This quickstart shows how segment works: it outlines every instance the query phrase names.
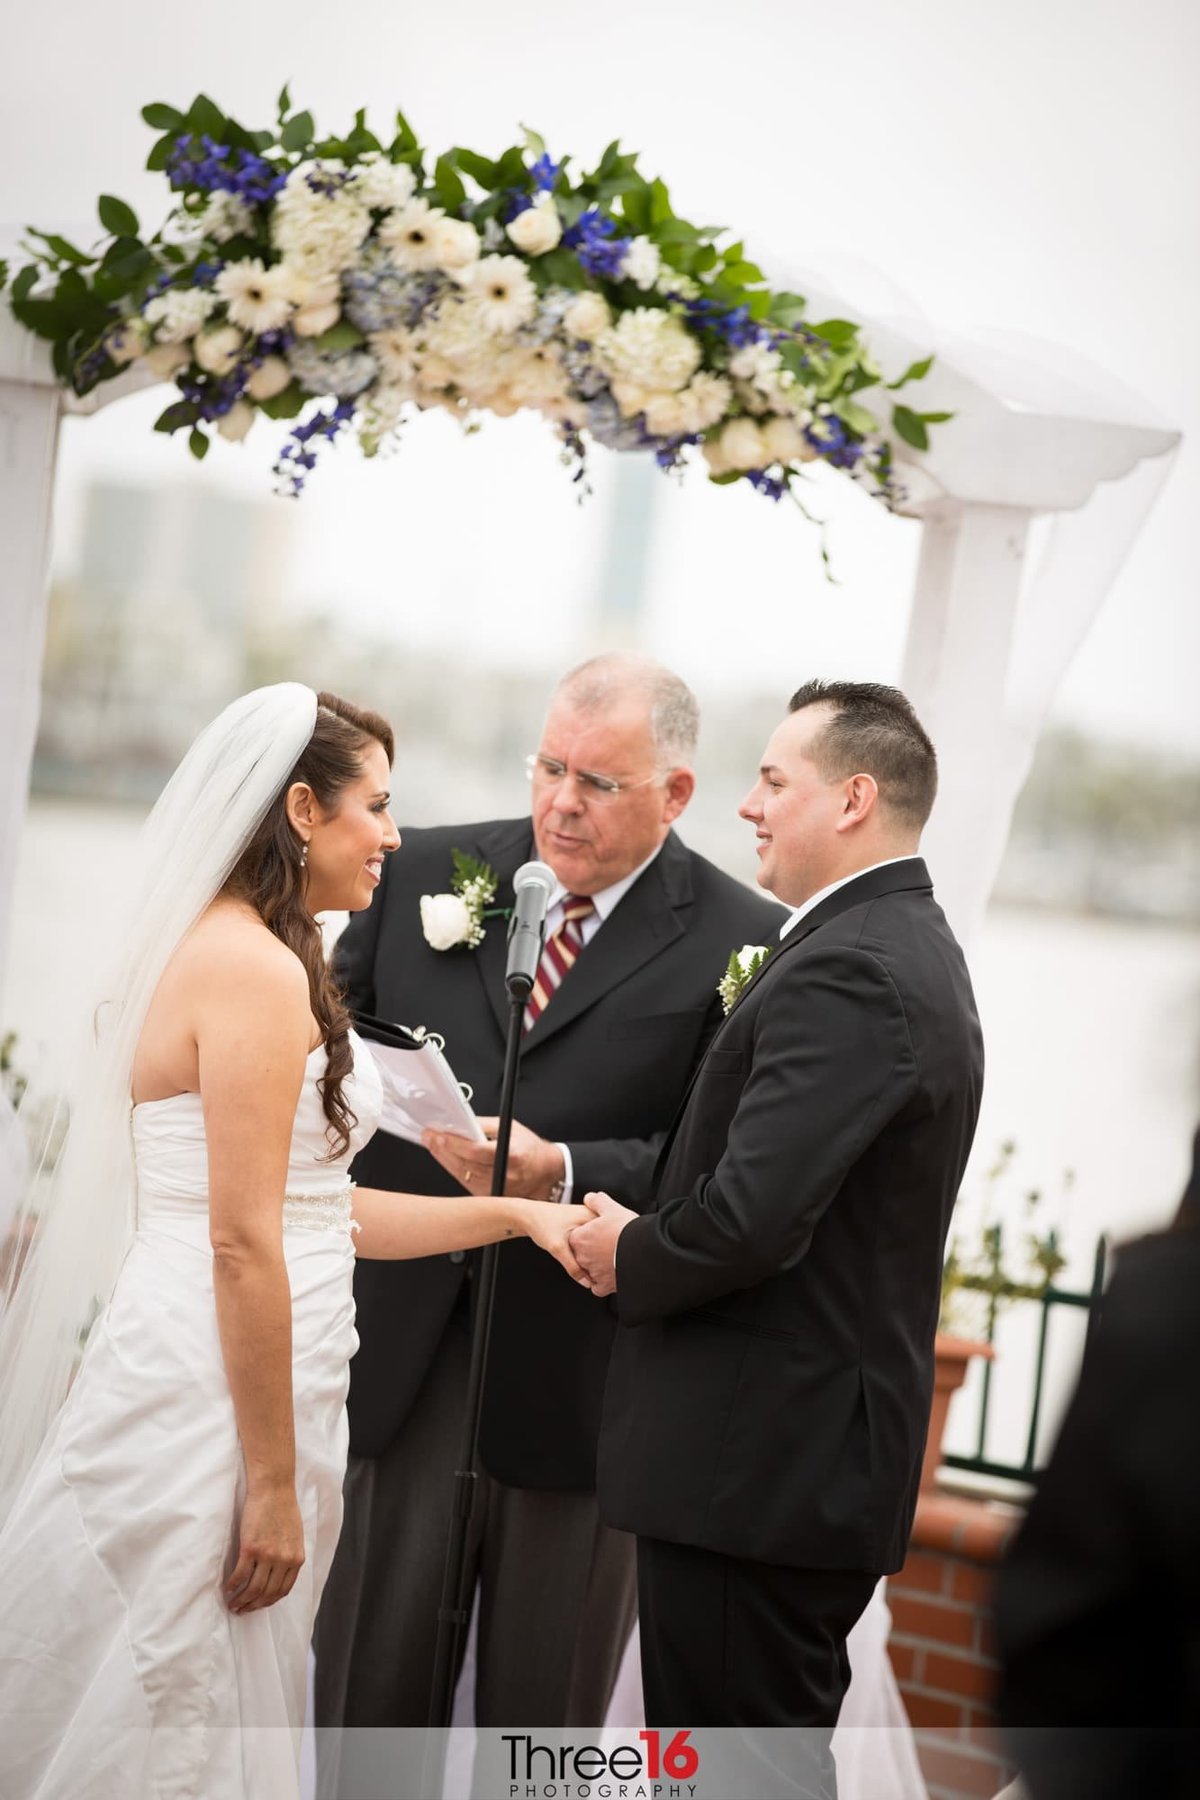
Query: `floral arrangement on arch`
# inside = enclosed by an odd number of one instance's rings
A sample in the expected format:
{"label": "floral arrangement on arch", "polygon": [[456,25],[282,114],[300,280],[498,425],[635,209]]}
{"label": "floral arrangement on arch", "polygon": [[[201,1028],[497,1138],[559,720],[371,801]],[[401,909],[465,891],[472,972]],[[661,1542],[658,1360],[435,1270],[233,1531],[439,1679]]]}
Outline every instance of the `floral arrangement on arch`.
{"label": "floral arrangement on arch", "polygon": [[[106,241],[85,251],[56,234],[30,231],[29,262],[11,277],[10,303],[17,320],[52,343],[56,372],[81,395],[136,361],[179,389],[155,428],[186,433],[193,454],[206,454],[212,432],[239,441],[260,415],[296,422],[275,466],[283,490],[298,495],[322,445],[352,429],[367,456],[379,452],[413,410],[445,409],[470,428],[484,415],[533,409],[553,423],[580,480],[589,439],[619,451],[651,452],[661,467],[675,470],[696,446],[717,483],[747,480],[773,500],[792,493],[805,464],[820,460],[847,472],[890,506],[899,498],[888,433],[856,396],[883,381],[856,324],[841,318],[808,323],[800,295],[771,291],[740,243],[675,215],[665,183],[645,177],[614,141],[593,171],[573,176],[533,132],[494,160],[460,147],[430,160],[402,114],[389,144],[373,135],[361,111],[346,137],[318,137],[311,114],[293,111],[285,88],[275,130],[248,131],[200,95],[186,112],[154,103],[141,116],[160,133],[147,165],[166,174],[177,199],[161,229],[145,239],[132,208],[110,195],[98,201]],[[895,403],[891,431],[918,450],[943,415]],[[896,390],[928,373],[927,358],[889,386]]]}

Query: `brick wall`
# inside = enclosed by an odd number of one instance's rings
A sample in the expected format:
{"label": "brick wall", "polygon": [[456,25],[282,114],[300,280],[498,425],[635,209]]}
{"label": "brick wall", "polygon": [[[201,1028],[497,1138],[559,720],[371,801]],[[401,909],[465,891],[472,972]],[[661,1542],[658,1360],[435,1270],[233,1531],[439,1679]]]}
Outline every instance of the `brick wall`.
{"label": "brick wall", "polygon": [[889,1652],[915,1737],[931,1800],[988,1800],[1011,1780],[1014,1772],[1003,1760],[994,1728],[993,1700],[997,1670],[990,1616],[990,1595],[995,1566],[1022,1515],[1007,1505],[930,1492],[920,1499],[907,1562],[902,1571],[888,1581],[888,1602],[894,1619]]}

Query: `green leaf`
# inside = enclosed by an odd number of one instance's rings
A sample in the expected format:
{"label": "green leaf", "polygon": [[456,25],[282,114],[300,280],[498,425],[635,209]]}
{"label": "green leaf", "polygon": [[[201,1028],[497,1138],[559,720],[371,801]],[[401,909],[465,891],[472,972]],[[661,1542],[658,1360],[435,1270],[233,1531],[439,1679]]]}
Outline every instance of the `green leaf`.
{"label": "green leaf", "polygon": [[661,178],[656,178],[650,183],[649,190],[650,211],[649,218],[652,229],[664,224],[672,219],[673,215],[668,188]]}
{"label": "green leaf", "polygon": [[188,446],[192,456],[201,462],[208,452],[210,440],[204,432],[197,428],[193,428],[189,435]]}
{"label": "green leaf", "polygon": [[38,279],[39,270],[35,264],[28,264],[14,278],[12,286],[11,299],[14,305],[24,302]]}
{"label": "green leaf", "polygon": [[8,264],[6,260],[0,260],[0,292],[2,292],[8,281]]}
{"label": "green leaf", "polygon": [[302,389],[297,382],[293,382],[290,386],[277,395],[268,400],[256,403],[262,412],[272,419],[287,420],[297,417],[311,396]]}
{"label": "green leaf", "polygon": [[139,224],[136,213],[125,203],[112,195],[102,195],[98,202],[98,214],[102,226],[115,237],[125,237],[136,238],[139,231]]}
{"label": "green leaf", "polygon": [[292,103],[290,93],[289,85],[285,83],[279,94],[277,102],[277,120],[281,127],[290,112]]}
{"label": "green leaf", "polygon": [[733,484],[743,478],[741,471],[729,471],[718,474],[710,474],[709,479],[712,484],[724,486]]}
{"label": "green leaf", "polygon": [[304,111],[294,115],[283,124],[280,135],[281,146],[288,153],[300,152],[310,144],[315,132],[315,123],[311,112]]}
{"label": "green leaf", "polygon": [[928,373],[934,361],[935,356],[931,355],[921,360],[912,363],[899,379],[887,385],[890,391],[897,391],[911,381],[923,379]]}
{"label": "green leaf", "polygon": [[155,421],[153,429],[157,432],[170,434],[182,428],[194,425],[198,415],[194,402],[179,400],[168,405]]}
{"label": "green leaf", "polygon": [[764,279],[761,269],[755,264],[746,261],[726,262],[722,270],[722,281],[744,288],[761,283]]}
{"label": "green leaf", "polygon": [[880,423],[869,410],[847,399],[839,399],[835,405],[835,412],[849,428],[864,437],[878,431]]}
{"label": "green leaf", "polygon": [[250,133],[254,149],[261,154],[270,148],[276,141],[275,133],[265,130]]}
{"label": "green leaf", "polygon": [[956,416],[953,412],[943,411],[933,411],[931,412],[924,412],[919,415],[926,424],[933,424],[951,421]]}
{"label": "green leaf", "polygon": [[919,415],[902,405],[898,405],[893,408],[892,423],[897,435],[913,448],[923,451],[928,449],[929,438],[926,428]]}
{"label": "green leaf", "polygon": [[310,340],[314,347],[323,354],[333,354],[358,347],[365,342],[363,333],[348,320],[343,318],[319,336]]}
{"label": "green leaf", "polygon": [[586,276],[575,253],[569,249],[559,246],[531,261],[529,267],[530,276],[541,289],[551,286],[560,286],[576,291],[583,289],[587,284]]}
{"label": "green leaf", "polygon": [[833,318],[813,325],[809,328],[827,343],[836,348],[846,346],[855,340],[859,327],[851,321]]}
{"label": "green leaf", "polygon": [[546,141],[540,134],[522,124],[521,129],[524,135],[526,148],[536,160],[546,154]]}
{"label": "green leaf", "polygon": [[146,166],[147,170],[158,172],[165,170],[174,150],[176,134],[168,133],[156,140],[147,157]]}
{"label": "green leaf", "polygon": [[436,202],[452,213],[456,213],[466,199],[465,187],[449,155],[444,154],[436,160],[434,175],[434,195]]}
{"label": "green leaf", "polygon": [[81,251],[60,235],[44,233],[29,225],[26,229],[30,236],[40,239],[47,247],[54,257],[78,266],[86,266],[96,259]]}
{"label": "green leaf", "polygon": [[192,103],[184,120],[185,127],[192,136],[208,135],[218,142],[223,139],[227,124],[225,116],[208,96],[200,93]]}
{"label": "green leaf", "polygon": [[172,106],[162,103],[151,103],[141,108],[141,116],[146,124],[159,131],[172,131],[176,133],[181,131],[185,123],[184,115]]}
{"label": "green leaf", "polygon": [[768,316],[772,322],[785,326],[791,326],[797,323],[803,316],[806,306],[805,297],[786,291],[781,291],[771,297]]}
{"label": "green leaf", "polygon": [[621,215],[635,235],[648,235],[651,229],[651,189],[649,184],[639,177],[636,183],[625,190],[622,196]]}
{"label": "green leaf", "polygon": [[527,186],[528,174],[523,153],[519,147],[513,147],[504,152],[498,162],[496,173],[498,187]]}
{"label": "green leaf", "polygon": [[400,160],[401,156],[419,150],[419,142],[404,114],[397,110],[396,117],[396,134],[391,147],[392,160]]}
{"label": "green leaf", "polygon": [[460,171],[486,190],[493,191],[497,185],[498,165],[493,161],[468,149],[456,146],[447,154],[453,163]]}

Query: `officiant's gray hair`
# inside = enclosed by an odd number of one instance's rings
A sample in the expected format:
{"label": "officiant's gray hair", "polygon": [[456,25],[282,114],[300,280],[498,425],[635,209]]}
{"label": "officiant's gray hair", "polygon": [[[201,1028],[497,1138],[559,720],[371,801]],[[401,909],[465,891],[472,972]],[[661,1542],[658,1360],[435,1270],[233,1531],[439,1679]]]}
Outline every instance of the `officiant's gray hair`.
{"label": "officiant's gray hair", "polygon": [[559,683],[555,693],[583,712],[601,712],[634,696],[644,698],[648,707],[651,732],[657,757],[664,768],[690,763],[697,748],[700,718],[698,702],[689,687],[678,675],[651,659],[626,653],[614,652],[594,656],[567,673]]}

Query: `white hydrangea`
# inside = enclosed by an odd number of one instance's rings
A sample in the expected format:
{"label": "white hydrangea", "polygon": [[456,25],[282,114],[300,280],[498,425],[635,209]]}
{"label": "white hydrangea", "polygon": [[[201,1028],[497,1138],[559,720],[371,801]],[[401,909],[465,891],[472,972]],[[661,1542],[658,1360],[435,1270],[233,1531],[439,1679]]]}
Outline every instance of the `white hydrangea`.
{"label": "white hydrangea", "polygon": [[602,364],[610,375],[653,392],[674,392],[685,386],[698,368],[701,358],[700,346],[674,314],[651,308],[638,308],[623,314],[614,328],[604,333],[597,342],[596,349]]}
{"label": "white hydrangea", "polygon": [[155,340],[161,344],[181,344],[191,339],[210,317],[217,303],[215,294],[207,289],[173,289],[150,300],[142,312],[145,322],[153,329]]}
{"label": "white hydrangea", "polygon": [[621,273],[624,279],[630,280],[644,292],[655,287],[661,268],[661,256],[658,248],[648,237],[638,236],[632,240],[621,265]]}
{"label": "white hydrangea", "polygon": [[209,196],[202,210],[196,217],[195,224],[201,235],[218,243],[225,243],[238,236],[250,233],[254,225],[254,211],[240,196],[217,190]]}
{"label": "white hydrangea", "polygon": [[[350,265],[371,228],[370,210],[350,186],[326,188],[319,177],[337,174],[336,165],[310,162],[294,168],[277,197],[271,221],[271,241],[296,273],[320,280]],[[318,186],[310,185],[309,174],[317,178]]]}
{"label": "white hydrangea", "polygon": [[350,170],[347,180],[347,187],[362,204],[374,210],[390,211],[404,206],[412,198],[417,182],[411,166],[405,163],[393,163],[381,153],[371,152]]}
{"label": "white hydrangea", "polygon": [[683,396],[687,408],[688,420],[685,428],[688,434],[695,434],[709,429],[723,418],[732,401],[733,391],[729,382],[723,378],[704,371],[698,371]]}
{"label": "white hydrangea", "polygon": [[412,396],[407,387],[384,382],[378,385],[360,401],[357,417],[358,440],[364,455],[369,457],[377,454],[385,439],[395,431],[401,422],[405,406],[411,402]]}

